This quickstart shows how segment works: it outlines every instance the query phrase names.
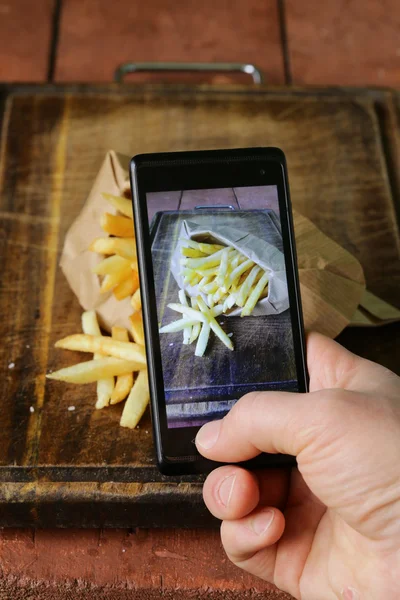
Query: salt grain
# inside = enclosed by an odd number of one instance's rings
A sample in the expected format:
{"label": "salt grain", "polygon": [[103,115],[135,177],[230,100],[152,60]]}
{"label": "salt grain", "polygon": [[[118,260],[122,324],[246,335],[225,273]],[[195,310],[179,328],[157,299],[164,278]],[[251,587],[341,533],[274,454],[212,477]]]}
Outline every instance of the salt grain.
{"label": "salt grain", "polygon": [[231,333],[226,334],[228,335],[228,337],[232,337],[233,335],[232,331]]}
{"label": "salt grain", "polygon": [[14,362],[10,362],[12,363],[9,363],[8,368],[11,369],[15,367],[15,363]]}
{"label": "salt grain", "polygon": [[28,345],[27,343],[26,348],[28,348],[29,350],[30,346],[29,343]]}
{"label": "salt grain", "polygon": [[74,411],[75,410],[75,406],[69,406],[68,409],[68,411]]}
{"label": "salt grain", "polygon": [[34,407],[32,406],[30,406],[30,413],[34,413],[35,411]]}
{"label": "salt grain", "polygon": [[171,348],[174,344],[175,343],[170,343],[169,345]]}
{"label": "salt grain", "polygon": [[126,551],[126,550],[124,547],[122,550],[122,553],[125,553]]}

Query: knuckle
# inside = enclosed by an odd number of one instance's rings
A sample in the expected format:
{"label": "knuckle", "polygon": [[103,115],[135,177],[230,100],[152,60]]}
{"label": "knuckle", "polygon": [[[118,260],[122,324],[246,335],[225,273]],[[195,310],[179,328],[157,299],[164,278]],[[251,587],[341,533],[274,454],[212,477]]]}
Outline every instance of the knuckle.
{"label": "knuckle", "polygon": [[236,425],[246,431],[251,428],[255,419],[255,415],[257,415],[260,404],[262,401],[263,394],[260,392],[252,392],[242,397],[234,406],[231,412]]}

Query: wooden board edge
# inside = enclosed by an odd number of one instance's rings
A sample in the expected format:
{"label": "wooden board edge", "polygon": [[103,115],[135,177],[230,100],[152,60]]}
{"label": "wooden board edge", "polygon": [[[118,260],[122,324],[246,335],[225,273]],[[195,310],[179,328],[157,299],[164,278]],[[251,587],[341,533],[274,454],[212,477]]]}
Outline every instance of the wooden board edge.
{"label": "wooden board edge", "polygon": [[349,97],[381,99],[394,91],[389,88],[372,87],[310,86],[262,85],[246,85],[226,84],[222,85],[202,84],[196,85],[184,83],[180,84],[150,83],[101,83],[97,84],[72,82],[63,84],[49,83],[40,84],[36,83],[0,83],[0,96],[13,94],[20,95],[33,95],[52,94],[56,95],[75,94],[91,95],[95,93],[106,94],[136,95],[142,93],[165,95],[171,95],[184,93],[209,95],[214,94],[250,95],[286,96],[290,97],[299,96],[335,97],[340,98]]}
{"label": "wooden board edge", "polygon": [[202,498],[201,485],[188,484],[134,483],[116,483],[76,482],[58,483],[41,481],[26,483],[8,483],[0,485],[0,527],[20,527],[61,528],[65,527],[88,528],[163,528],[167,527],[182,528],[215,528],[220,524],[207,510]]}

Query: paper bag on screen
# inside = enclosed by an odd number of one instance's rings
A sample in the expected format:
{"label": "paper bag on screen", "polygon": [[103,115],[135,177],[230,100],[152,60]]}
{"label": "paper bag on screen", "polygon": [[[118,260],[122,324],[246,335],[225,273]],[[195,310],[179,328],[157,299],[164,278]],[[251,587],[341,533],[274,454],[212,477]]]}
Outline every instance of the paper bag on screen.
{"label": "paper bag on screen", "polygon": [[[320,231],[311,221],[294,211],[294,222],[303,310],[306,331],[318,331],[334,338],[349,324],[362,325],[373,326],[400,319],[400,311],[382,301],[365,290],[365,282],[362,267],[356,258]],[[129,328],[129,316],[132,312],[129,298],[119,303],[111,293],[101,294],[99,277],[92,273],[92,268],[102,259],[87,248],[93,239],[105,235],[100,226],[100,217],[105,212],[113,212],[110,205],[102,198],[101,192],[116,194],[127,194],[129,190],[128,172],[129,158],[109,150],[82,210],[66,234],[60,265],[72,289],[84,310],[96,309],[103,329],[110,331],[113,324]]]}
{"label": "paper bag on screen", "polygon": [[[211,243],[217,243],[235,248],[248,258],[265,270],[269,272],[268,295],[259,301],[250,316],[260,316],[281,313],[289,308],[289,302],[286,279],[284,256],[279,249],[265,241],[249,233],[224,225],[219,226],[214,224],[206,229],[204,224],[198,224],[192,219],[183,221],[178,242],[171,258],[171,271],[180,288],[186,290],[189,296],[205,295],[198,290],[198,286],[185,285],[181,273],[182,268],[180,261],[182,257],[181,250],[185,239],[195,239],[199,236],[208,238]],[[227,317],[240,315],[242,309],[238,308],[227,313]]]}

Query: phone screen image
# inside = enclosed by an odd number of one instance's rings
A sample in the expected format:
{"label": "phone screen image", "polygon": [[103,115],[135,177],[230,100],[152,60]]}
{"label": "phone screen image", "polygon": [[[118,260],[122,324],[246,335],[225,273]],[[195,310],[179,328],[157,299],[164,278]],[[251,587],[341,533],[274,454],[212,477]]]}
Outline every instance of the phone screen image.
{"label": "phone screen image", "polygon": [[278,188],[274,185],[151,192],[146,194],[163,379],[168,429],[198,427],[211,420],[222,418],[240,397],[249,392],[278,390],[299,392],[278,197]]}

